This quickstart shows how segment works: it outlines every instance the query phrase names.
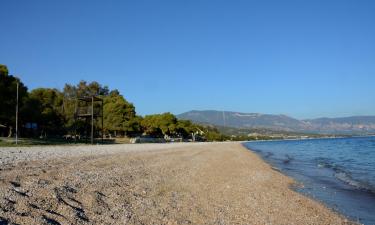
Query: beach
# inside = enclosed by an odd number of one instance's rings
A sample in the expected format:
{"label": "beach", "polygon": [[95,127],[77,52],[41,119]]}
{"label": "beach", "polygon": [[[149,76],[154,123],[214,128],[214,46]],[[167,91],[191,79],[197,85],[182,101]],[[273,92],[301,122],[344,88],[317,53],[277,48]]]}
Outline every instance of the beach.
{"label": "beach", "polygon": [[291,187],[296,184],[291,178],[282,174],[263,161],[260,157],[243,147],[241,143],[179,143],[175,144],[135,144],[91,146],[68,146],[17,148],[0,148],[0,224],[156,224],[353,224],[351,222],[320,203],[292,190]]}

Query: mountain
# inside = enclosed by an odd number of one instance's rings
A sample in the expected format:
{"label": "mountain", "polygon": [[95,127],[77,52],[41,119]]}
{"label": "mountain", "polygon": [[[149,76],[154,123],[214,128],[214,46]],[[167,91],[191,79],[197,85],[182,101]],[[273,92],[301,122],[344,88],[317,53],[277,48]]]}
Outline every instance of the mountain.
{"label": "mountain", "polygon": [[375,116],[350,116],[352,117],[330,118],[321,118],[308,120],[304,120],[310,130],[316,131],[322,133],[322,132],[339,133],[349,133],[360,134],[375,133]]}
{"label": "mountain", "polygon": [[358,116],[339,118],[322,118],[306,120],[300,120],[284,115],[263,114],[257,113],[246,113],[226,111],[205,110],[201,111],[194,110],[177,115],[178,118],[183,119],[188,119],[195,122],[206,124],[210,124],[218,126],[224,126],[238,128],[262,128],[295,132],[331,133],[354,134],[362,134],[375,133],[375,116]]}
{"label": "mountain", "polygon": [[266,128],[280,130],[291,130],[298,129],[304,122],[298,120],[284,115],[258,114],[260,113],[244,113],[225,111],[217,111],[213,110],[199,111],[193,110],[176,116],[182,119],[188,119],[200,123],[213,124],[213,125],[233,127],[240,128]]}

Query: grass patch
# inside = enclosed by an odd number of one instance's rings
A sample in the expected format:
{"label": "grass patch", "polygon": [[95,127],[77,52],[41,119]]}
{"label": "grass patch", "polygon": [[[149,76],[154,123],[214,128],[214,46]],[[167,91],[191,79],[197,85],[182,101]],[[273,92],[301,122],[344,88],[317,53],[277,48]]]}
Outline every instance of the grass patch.
{"label": "grass patch", "polygon": [[[18,145],[16,145],[15,140],[14,138],[6,138],[2,137],[4,138],[0,138],[0,147],[11,147],[30,146],[34,146],[55,145],[75,145],[90,144],[90,140],[89,139],[86,143],[86,140],[76,140],[78,141],[70,140],[66,140],[62,138],[50,138],[46,139],[28,138],[20,138],[18,141]],[[126,143],[123,139],[121,142],[117,142],[116,139],[104,139],[102,143],[101,139],[95,139],[94,143],[96,144],[111,144],[122,143]]]}

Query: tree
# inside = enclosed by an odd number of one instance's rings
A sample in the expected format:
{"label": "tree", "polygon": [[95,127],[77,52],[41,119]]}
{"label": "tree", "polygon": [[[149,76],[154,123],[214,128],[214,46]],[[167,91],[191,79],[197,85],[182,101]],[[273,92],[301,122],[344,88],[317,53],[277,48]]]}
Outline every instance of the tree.
{"label": "tree", "polygon": [[139,116],[136,116],[129,119],[130,120],[125,121],[124,129],[125,133],[129,136],[134,136],[142,133],[142,130],[141,123],[143,119],[143,118]]}
{"label": "tree", "polygon": [[0,65],[0,124],[6,125],[9,129],[9,133],[8,137],[12,135],[12,130],[15,125],[16,102],[17,90],[17,82],[19,85],[19,91],[18,89],[19,97],[19,106],[21,108],[27,97],[27,88],[20,80],[20,79],[9,74],[7,66],[3,65]]}
{"label": "tree", "polygon": [[177,118],[172,114],[168,112],[169,113],[164,113],[158,116],[157,115],[157,120],[159,128],[160,128],[164,135],[172,135],[176,133],[177,127]]}
{"label": "tree", "polygon": [[94,81],[90,83],[88,83],[85,81],[80,81],[78,85],[75,88],[76,93],[75,94],[76,96],[74,97],[79,97],[98,96],[106,96],[109,94],[109,90],[107,86],[103,86],[98,83],[99,82]]}
{"label": "tree", "polygon": [[178,128],[177,123],[177,119],[173,114],[169,113],[162,113],[164,114],[146,115],[141,124],[146,134],[159,137],[165,135],[172,135],[176,134]]}
{"label": "tree", "polygon": [[204,133],[203,138],[208,141],[226,141],[224,140],[228,139],[230,138],[220,133],[216,127],[208,126],[200,126],[200,129],[205,132]]}
{"label": "tree", "polygon": [[[43,134],[60,134],[64,132],[63,102],[63,97],[62,93],[55,89],[43,88],[39,88],[31,91],[29,95],[29,102],[33,102],[35,104],[27,109],[27,111],[37,108],[39,109],[39,117],[35,118],[30,119],[35,119],[39,126],[40,130]],[[29,122],[36,122],[34,121],[26,121]]]}
{"label": "tree", "polygon": [[[215,129],[211,127],[198,125],[186,120],[178,120],[173,114],[169,113],[150,115],[143,117],[137,116],[134,105],[126,100],[117,89],[111,90],[95,81],[89,83],[85,81],[81,81],[76,85],[66,84],[62,92],[56,89],[44,88],[38,88],[28,93],[25,85],[16,77],[9,75],[8,68],[4,65],[0,65],[0,124],[3,124],[10,128],[9,131],[10,136],[15,123],[16,95],[16,87],[18,82],[19,88],[20,129],[27,123],[38,123],[40,132],[55,135],[59,135],[66,132],[70,133],[73,129],[82,132],[86,131],[86,123],[82,120],[76,120],[75,115],[77,106],[77,98],[96,96],[103,98],[103,116],[104,129],[108,132],[113,132],[123,134],[127,136],[132,136],[144,133],[154,137],[163,137],[166,135],[170,136],[188,138],[193,134],[201,137],[200,140],[223,140],[228,137],[222,135]],[[99,106],[100,103],[95,103],[94,107]],[[96,128],[99,124],[94,124]],[[98,123],[102,121],[96,121]]]}
{"label": "tree", "polygon": [[77,98],[96,96],[103,97],[103,98],[109,95],[109,89],[107,86],[103,86],[95,81],[88,83],[85,81],[80,81],[77,85],[65,84],[62,94],[63,94],[63,112],[65,123],[65,127],[69,130],[77,129],[77,127],[82,127],[83,124],[79,121],[75,121],[75,111],[77,102]]}
{"label": "tree", "polygon": [[3,76],[8,76],[9,71],[8,70],[7,66],[5,65],[0,64],[0,74],[1,78]]}
{"label": "tree", "polygon": [[124,97],[117,92],[110,92],[112,93],[104,98],[104,108],[103,106],[104,113],[104,124],[105,130],[119,132],[127,135],[127,132],[133,133],[137,131],[136,124],[137,120],[135,118],[136,114],[134,105],[126,101]]}
{"label": "tree", "polygon": [[109,90],[108,86],[103,86],[96,81],[89,83],[85,81],[81,81],[76,85],[66,84],[63,91],[64,103],[63,102],[66,126],[72,128],[77,126],[77,122],[74,118],[74,114],[76,105],[76,99],[78,98],[96,96],[103,98],[103,111],[104,119],[103,117],[104,129],[108,132],[113,132],[128,135],[133,135],[140,132],[140,118],[136,117],[135,107],[124,98],[117,89],[113,90]]}
{"label": "tree", "polygon": [[187,120],[178,120],[177,125],[177,133],[181,136],[185,138],[187,138],[191,136],[191,134],[197,132],[197,129],[195,125],[191,121]]}

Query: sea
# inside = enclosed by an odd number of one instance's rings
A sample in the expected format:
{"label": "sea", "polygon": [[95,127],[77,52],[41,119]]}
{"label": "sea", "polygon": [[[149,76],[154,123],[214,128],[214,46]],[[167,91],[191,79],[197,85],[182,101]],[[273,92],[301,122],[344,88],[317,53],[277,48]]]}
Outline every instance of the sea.
{"label": "sea", "polygon": [[371,137],[336,138],[320,139],[288,140],[274,141],[256,141],[244,143],[244,146],[261,156],[264,160],[283,173],[295,179],[300,185],[296,185],[295,190],[319,201],[350,219],[365,225],[375,225],[375,137]]}

